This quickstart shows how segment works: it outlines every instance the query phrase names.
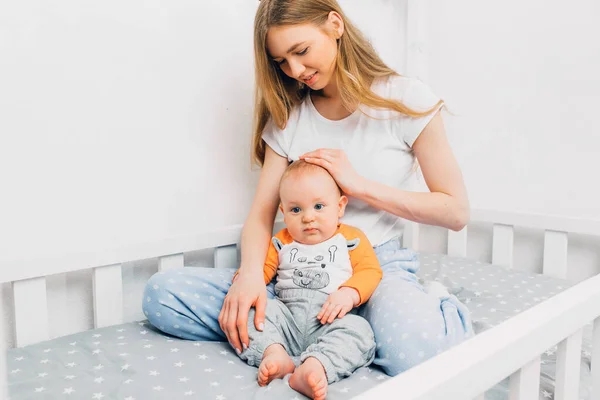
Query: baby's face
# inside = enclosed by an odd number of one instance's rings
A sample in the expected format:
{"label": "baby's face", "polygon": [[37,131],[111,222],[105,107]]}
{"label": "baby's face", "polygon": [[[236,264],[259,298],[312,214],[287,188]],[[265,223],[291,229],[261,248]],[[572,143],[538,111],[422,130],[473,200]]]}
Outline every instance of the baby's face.
{"label": "baby's face", "polygon": [[346,196],[341,196],[333,178],[325,172],[306,171],[292,174],[283,181],[280,188],[281,206],[286,226],[290,234],[295,241],[306,244],[315,244],[320,243],[332,237],[337,229],[339,220],[343,215],[347,201]]}

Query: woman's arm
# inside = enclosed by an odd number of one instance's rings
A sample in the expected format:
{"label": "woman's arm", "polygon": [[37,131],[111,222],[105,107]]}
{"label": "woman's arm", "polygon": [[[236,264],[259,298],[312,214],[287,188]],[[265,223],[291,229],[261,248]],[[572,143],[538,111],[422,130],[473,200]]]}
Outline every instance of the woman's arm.
{"label": "woman's arm", "polygon": [[469,221],[469,203],[467,193],[460,169],[447,139],[441,115],[438,111],[421,133],[413,145],[413,149],[430,192],[410,192],[391,187],[380,183],[364,179],[358,190],[349,194],[358,198],[377,208],[382,209],[406,219],[421,223],[440,226],[457,231],[461,230]]}
{"label": "woman's arm", "polygon": [[320,149],[304,154],[300,158],[323,167],[329,171],[344,192],[363,201],[376,208],[381,209],[406,219],[421,223],[440,226],[457,231],[462,229],[469,220],[469,203],[461,172],[447,140],[441,115],[438,111],[413,144],[413,149],[430,192],[412,192],[403,190],[361,177],[355,171],[342,150],[330,149]]}
{"label": "woman's arm", "polygon": [[263,272],[263,268],[272,233],[274,220],[279,202],[279,181],[288,164],[287,159],[280,156],[267,146],[264,164],[262,168],[252,205],[242,231],[241,246],[241,265],[238,273],[227,294],[218,319],[220,326],[230,343],[238,353],[249,345],[249,341],[247,329],[248,315],[250,309],[253,305],[256,309],[254,324],[261,331],[265,316],[266,298],[266,291]]}

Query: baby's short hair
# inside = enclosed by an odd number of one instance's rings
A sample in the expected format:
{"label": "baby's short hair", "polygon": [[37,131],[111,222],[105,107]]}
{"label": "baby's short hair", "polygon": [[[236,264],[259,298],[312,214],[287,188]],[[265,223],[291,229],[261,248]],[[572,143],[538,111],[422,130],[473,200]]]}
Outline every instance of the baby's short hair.
{"label": "baby's short hair", "polygon": [[335,180],[326,169],[318,165],[307,162],[299,159],[289,164],[282,176],[280,180],[279,186],[281,187],[282,183],[291,175],[309,173],[323,173],[323,172],[331,177],[335,183],[341,196],[343,192]]}

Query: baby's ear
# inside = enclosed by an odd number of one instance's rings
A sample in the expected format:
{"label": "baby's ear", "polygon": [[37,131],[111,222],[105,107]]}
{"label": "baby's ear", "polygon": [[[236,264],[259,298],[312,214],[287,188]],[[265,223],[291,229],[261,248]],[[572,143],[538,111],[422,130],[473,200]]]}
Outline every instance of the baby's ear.
{"label": "baby's ear", "polygon": [[344,216],[345,210],[346,207],[348,202],[348,198],[344,195],[341,195],[339,201],[339,210],[338,217],[340,218]]}

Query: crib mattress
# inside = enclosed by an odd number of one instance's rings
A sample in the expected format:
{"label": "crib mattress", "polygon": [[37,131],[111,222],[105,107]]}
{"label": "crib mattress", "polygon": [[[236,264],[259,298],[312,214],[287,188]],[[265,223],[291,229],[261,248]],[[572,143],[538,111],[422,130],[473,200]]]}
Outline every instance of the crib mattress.
{"label": "crib mattress", "polygon": [[[194,398],[222,400],[241,399],[301,399],[306,398],[288,387],[287,380],[276,380],[264,389],[256,384],[256,368],[247,365],[239,359],[226,343],[194,342],[169,337],[155,330],[145,322],[141,321],[84,332],[8,351],[7,363],[10,398],[14,400],[45,399],[117,399],[121,400],[184,399]],[[483,331],[571,286],[568,282],[544,276],[513,271],[481,262],[432,254],[421,254],[420,280],[439,280],[471,308],[476,333]],[[330,386],[328,399],[348,399],[390,378],[378,368],[373,366],[357,370],[351,377]],[[549,349],[542,357],[542,373],[540,400],[553,398],[556,349]],[[584,335],[580,399],[589,399],[590,378],[591,332],[587,331]],[[504,381],[487,392],[486,399],[507,399],[508,382]]]}

